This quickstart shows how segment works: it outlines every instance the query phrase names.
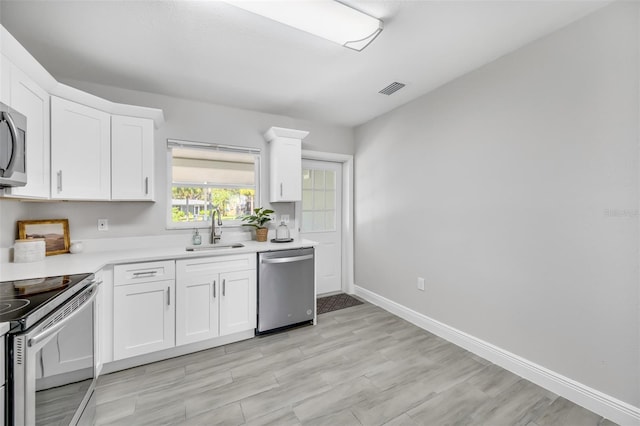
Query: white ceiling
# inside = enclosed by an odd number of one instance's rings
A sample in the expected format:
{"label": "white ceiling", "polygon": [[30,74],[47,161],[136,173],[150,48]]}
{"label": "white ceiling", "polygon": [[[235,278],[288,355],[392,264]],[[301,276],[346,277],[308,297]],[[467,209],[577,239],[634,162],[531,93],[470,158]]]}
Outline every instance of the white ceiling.
{"label": "white ceiling", "polygon": [[[343,0],[348,4],[384,21],[384,29],[380,36],[362,52],[357,52],[217,1],[28,1],[0,0],[0,22],[58,79],[72,79],[180,97],[311,120],[349,126],[358,125],[414,99],[468,72],[580,18],[604,5],[607,1],[525,1],[513,0],[491,1],[415,1]],[[406,83],[406,87],[390,96],[376,93],[393,81]]]}

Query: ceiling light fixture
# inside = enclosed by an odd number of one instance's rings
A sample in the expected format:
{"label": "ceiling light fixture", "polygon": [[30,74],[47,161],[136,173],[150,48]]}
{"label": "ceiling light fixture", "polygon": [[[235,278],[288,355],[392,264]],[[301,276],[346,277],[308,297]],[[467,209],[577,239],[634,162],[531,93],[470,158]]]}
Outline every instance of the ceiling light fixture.
{"label": "ceiling light fixture", "polygon": [[373,41],[383,29],[382,21],[361,12],[336,1],[330,0],[293,1],[255,0],[229,0],[228,3],[240,8],[337,43],[343,46],[360,52]]}

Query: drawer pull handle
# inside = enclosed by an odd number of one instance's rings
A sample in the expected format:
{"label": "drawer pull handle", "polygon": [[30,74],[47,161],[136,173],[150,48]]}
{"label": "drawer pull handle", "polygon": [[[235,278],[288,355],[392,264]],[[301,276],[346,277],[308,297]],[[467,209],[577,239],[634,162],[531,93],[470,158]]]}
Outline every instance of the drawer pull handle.
{"label": "drawer pull handle", "polygon": [[225,296],[226,294],[226,279],[223,279],[223,286],[222,295]]}
{"label": "drawer pull handle", "polygon": [[170,287],[167,287],[167,305],[170,306],[171,302],[171,298]]}
{"label": "drawer pull handle", "polygon": [[149,177],[145,177],[145,195],[148,195],[149,193]]}
{"label": "drawer pull handle", "polygon": [[216,282],[214,279],[213,284],[213,298],[216,298]]}
{"label": "drawer pull handle", "polygon": [[134,278],[150,276],[155,276],[157,273],[157,271],[145,271],[141,272],[134,272],[133,274]]}

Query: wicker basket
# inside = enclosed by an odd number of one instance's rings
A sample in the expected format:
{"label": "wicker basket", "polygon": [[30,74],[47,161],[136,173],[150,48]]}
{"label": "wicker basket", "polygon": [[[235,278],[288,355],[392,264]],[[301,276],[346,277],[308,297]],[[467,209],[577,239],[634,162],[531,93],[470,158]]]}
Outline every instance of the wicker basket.
{"label": "wicker basket", "polygon": [[257,228],[256,231],[256,241],[261,242],[266,242],[267,240],[268,228]]}

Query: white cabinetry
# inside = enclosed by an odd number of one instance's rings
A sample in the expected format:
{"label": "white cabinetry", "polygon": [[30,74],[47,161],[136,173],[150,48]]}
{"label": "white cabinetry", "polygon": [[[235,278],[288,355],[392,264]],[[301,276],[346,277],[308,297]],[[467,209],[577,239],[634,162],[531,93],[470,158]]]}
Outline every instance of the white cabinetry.
{"label": "white cabinetry", "polygon": [[229,272],[220,274],[220,279],[222,283],[222,296],[220,299],[220,335],[226,335],[250,329],[254,329],[256,326],[257,291],[256,278],[256,270],[252,270]]}
{"label": "white cabinetry", "polygon": [[248,330],[254,329],[256,324],[256,260],[253,254],[225,256],[178,260],[176,264],[177,294],[176,317],[176,344],[181,345]]}
{"label": "white cabinetry", "polygon": [[4,55],[0,54],[0,102],[9,105],[10,101],[10,71],[11,63]]}
{"label": "white cabinetry", "polygon": [[50,118],[49,95],[23,72],[11,64],[7,60],[3,60],[5,68],[2,73],[2,78],[9,78],[9,105],[14,109],[27,117],[27,134],[26,155],[27,185],[23,187],[13,187],[6,191],[6,195],[28,198],[35,198],[48,199],[50,194]]}
{"label": "white cabinetry", "polygon": [[55,97],[51,97],[51,198],[56,199],[79,200],[109,200],[111,195],[110,126],[110,114],[87,106]]}
{"label": "white cabinetry", "polygon": [[301,200],[301,148],[302,140],[310,132],[276,127],[272,127],[265,133],[264,137],[270,144],[270,202],[293,202]]}
{"label": "white cabinetry", "polygon": [[174,261],[161,261],[123,265],[115,265],[114,270],[114,360],[117,360],[170,348],[175,345],[175,266]]}
{"label": "white cabinetry", "polygon": [[154,157],[153,120],[149,119],[112,115],[111,120],[111,200],[142,200],[153,201],[153,171]]}

